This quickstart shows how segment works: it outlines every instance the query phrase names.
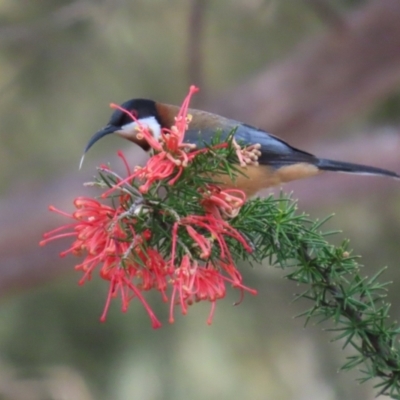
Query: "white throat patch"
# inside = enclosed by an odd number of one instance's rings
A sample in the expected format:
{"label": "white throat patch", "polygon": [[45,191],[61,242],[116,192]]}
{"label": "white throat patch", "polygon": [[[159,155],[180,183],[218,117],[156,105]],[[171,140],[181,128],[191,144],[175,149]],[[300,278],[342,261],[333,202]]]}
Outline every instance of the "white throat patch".
{"label": "white throat patch", "polygon": [[[149,129],[152,133],[154,138],[158,140],[160,138],[161,134],[161,127],[155,117],[151,116],[147,117],[139,120],[140,124],[148,127]],[[137,131],[137,129],[139,125],[137,122],[133,121],[127,124],[126,124],[121,127],[120,132],[127,135],[134,135]]]}

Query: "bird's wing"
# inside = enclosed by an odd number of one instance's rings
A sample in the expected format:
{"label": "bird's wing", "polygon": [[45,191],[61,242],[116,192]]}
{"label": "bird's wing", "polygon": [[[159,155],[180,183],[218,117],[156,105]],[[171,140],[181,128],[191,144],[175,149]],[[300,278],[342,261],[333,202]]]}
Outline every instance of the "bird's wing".
{"label": "bird's wing", "polygon": [[[334,171],[361,174],[367,174],[393,177],[399,179],[400,175],[392,171],[375,167],[339,161],[318,158],[311,154],[291,146],[282,140],[261,130],[246,124],[201,111],[194,110],[193,119],[189,126],[189,130],[185,133],[185,142],[194,143],[200,148],[206,144],[210,144],[217,131],[221,131],[221,140],[226,139],[231,132],[235,129],[235,140],[241,145],[246,145],[259,144],[261,153],[258,159],[259,164],[268,168],[269,174],[274,174],[274,172],[279,170],[281,175],[277,181],[279,183],[314,175],[318,171]],[[274,181],[270,186],[277,183]]]}
{"label": "bird's wing", "polygon": [[252,126],[205,112],[200,112],[196,110],[193,116],[193,120],[189,125],[189,129],[185,135],[185,142],[194,143],[200,148],[206,144],[210,144],[217,131],[221,132],[221,140],[226,139],[231,132],[235,129],[235,139],[239,144],[244,145],[261,144],[261,155],[258,160],[260,164],[278,168],[295,163],[304,162],[312,164],[316,164],[318,159],[311,154],[295,148],[278,138]]}

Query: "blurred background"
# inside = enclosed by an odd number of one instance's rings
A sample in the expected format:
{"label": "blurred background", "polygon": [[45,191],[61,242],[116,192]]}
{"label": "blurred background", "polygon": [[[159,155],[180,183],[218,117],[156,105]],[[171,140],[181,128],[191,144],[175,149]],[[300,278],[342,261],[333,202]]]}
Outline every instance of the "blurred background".
{"label": "blurred background", "polygon": [[[174,326],[167,323],[167,312],[157,296],[148,299],[164,324],[161,330],[152,331],[147,315],[139,303],[133,303],[127,314],[122,314],[118,302],[112,305],[106,324],[99,322],[108,287],[96,280],[78,288],[78,274],[73,271],[75,258],[58,259],[58,253],[70,245],[68,240],[39,248],[42,233],[67,221],[47,211],[49,203],[71,212],[73,197],[91,194],[82,184],[92,178],[99,163],[117,164],[116,149],[129,149],[132,163],[143,159],[143,153],[116,137],[106,137],[88,153],[82,171],[78,170],[79,159],[90,136],[106,122],[110,114],[109,104],[140,96],[180,104],[192,82],[202,88],[195,100],[196,106],[264,128],[297,146],[320,156],[374,165],[400,172],[400,2],[396,0],[169,0],[41,0],[0,0],[0,16],[0,400],[183,399],[265,399],[292,400],[374,399],[373,383],[360,385],[354,380],[362,374],[337,372],[350,352],[341,350],[341,342],[329,343],[333,335],[312,324],[304,328],[304,319],[292,318],[310,306],[306,301],[291,303],[294,294],[302,290],[282,278],[285,274],[266,265],[243,269],[246,285],[258,289],[258,297],[247,296],[238,307],[231,306],[237,299],[234,292],[218,305],[213,325],[206,326],[209,304],[194,305],[187,317],[177,316]],[[400,275],[398,261],[400,254],[400,184],[391,179],[328,174],[288,185],[283,189],[299,199],[299,209],[318,219],[336,213],[325,229],[341,229],[344,233],[330,239],[336,244],[349,237],[355,254],[363,254],[364,273],[369,276],[385,265],[390,266],[381,280],[393,280],[388,297],[393,304],[391,318],[399,319]]]}

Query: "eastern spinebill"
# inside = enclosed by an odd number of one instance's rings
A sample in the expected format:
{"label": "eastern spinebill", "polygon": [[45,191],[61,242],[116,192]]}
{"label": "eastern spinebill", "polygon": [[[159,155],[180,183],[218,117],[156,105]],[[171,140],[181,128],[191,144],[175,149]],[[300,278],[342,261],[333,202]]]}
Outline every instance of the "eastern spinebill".
{"label": "eastern spinebill", "polygon": [[[238,188],[242,190],[249,196],[253,195],[263,189],[294,180],[310,177],[324,171],[334,171],[347,173],[386,176],[400,179],[398,173],[375,167],[320,158],[306,152],[293,147],[282,140],[262,130],[243,123],[201,110],[189,109],[189,114],[193,117],[185,134],[184,142],[196,144],[198,148],[204,147],[205,143],[209,144],[216,132],[221,132],[222,138],[226,137],[235,130],[234,136],[235,142],[246,146],[259,145],[258,160],[250,165],[244,167],[244,175],[239,175],[233,182],[227,177],[221,177],[225,186]],[[162,128],[170,128],[174,123],[180,107],[143,99],[133,99],[123,103],[121,107],[134,115],[141,124],[147,125],[156,139],[160,137]],[[113,133],[123,137],[136,144],[146,151],[150,151],[150,146],[138,133],[138,123],[121,110],[117,109],[112,114],[108,124],[93,135],[86,146],[84,154],[91,148],[93,144],[106,135]]]}

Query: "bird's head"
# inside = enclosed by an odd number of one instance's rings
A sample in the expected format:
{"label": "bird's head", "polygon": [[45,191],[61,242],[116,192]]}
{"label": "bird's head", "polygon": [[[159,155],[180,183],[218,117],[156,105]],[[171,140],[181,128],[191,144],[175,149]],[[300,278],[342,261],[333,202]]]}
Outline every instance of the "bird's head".
{"label": "bird's head", "polygon": [[162,126],[155,101],[144,99],[132,99],[121,104],[121,108],[122,108],[130,112],[137,120],[137,122],[133,120],[128,114],[118,109],[113,112],[107,125],[94,134],[89,141],[84,151],[85,154],[98,140],[107,135],[113,133],[125,138],[137,144],[145,150],[149,150],[149,145],[144,139],[140,139],[137,137],[138,131],[138,122],[142,124],[147,126],[151,131],[154,137],[157,138],[160,136]]}

